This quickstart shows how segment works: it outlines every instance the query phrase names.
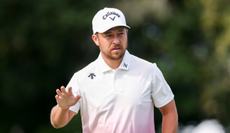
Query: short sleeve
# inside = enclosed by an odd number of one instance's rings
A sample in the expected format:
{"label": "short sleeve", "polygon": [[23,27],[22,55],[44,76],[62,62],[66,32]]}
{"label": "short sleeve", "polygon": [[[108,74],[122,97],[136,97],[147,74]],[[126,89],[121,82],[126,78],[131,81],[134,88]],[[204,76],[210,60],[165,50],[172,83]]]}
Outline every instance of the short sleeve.
{"label": "short sleeve", "polygon": [[172,100],[173,100],[174,96],[170,87],[166,81],[162,73],[159,68],[158,68],[156,64],[154,64],[154,70],[151,83],[152,91],[152,96],[154,105],[158,108],[162,107],[164,106]]}
{"label": "short sleeve", "polygon": [[[66,90],[68,87],[72,87],[72,91],[74,96],[76,96],[80,94],[79,91],[79,86],[77,77],[77,73],[75,73],[72,77],[68,84],[67,83]],[[69,110],[74,111],[72,112],[78,113],[78,112],[80,109],[80,102],[81,98],[75,105],[70,107]]]}

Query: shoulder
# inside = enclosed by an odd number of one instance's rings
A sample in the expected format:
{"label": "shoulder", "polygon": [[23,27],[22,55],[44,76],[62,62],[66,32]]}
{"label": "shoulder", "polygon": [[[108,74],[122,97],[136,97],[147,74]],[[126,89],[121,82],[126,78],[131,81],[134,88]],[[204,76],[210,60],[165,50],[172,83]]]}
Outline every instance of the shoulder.
{"label": "shoulder", "polygon": [[156,63],[153,63],[141,58],[134,55],[130,55],[131,57],[131,61],[132,65],[138,67],[138,68],[153,69],[157,67]]}
{"label": "shoulder", "polygon": [[130,63],[130,69],[129,71],[133,74],[135,74],[146,78],[150,80],[153,80],[153,77],[157,74],[159,69],[158,68],[156,64],[157,63],[153,63],[139,57],[132,55],[131,54]]}

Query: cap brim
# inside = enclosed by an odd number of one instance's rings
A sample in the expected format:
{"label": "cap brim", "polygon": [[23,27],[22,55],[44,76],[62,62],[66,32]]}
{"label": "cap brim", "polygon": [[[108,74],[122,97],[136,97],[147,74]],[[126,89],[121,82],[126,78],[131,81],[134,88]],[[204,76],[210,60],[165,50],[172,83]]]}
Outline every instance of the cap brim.
{"label": "cap brim", "polygon": [[123,26],[129,29],[131,28],[127,25],[119,24],[120,25],[116,25],[111,27],[105,27],[102,29],[94,33],[94,34],[99,33],[103,33],[115,27]]}

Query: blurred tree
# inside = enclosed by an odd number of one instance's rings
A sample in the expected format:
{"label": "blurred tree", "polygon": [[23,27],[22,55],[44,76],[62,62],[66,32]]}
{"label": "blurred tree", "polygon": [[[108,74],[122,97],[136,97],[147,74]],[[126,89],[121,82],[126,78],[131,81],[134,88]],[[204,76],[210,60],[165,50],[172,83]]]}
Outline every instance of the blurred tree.
{"label": "blurred tree", "polygon": [[[52,128],[49,121],[49,114],[51,109],[56,103],[54,97],[55,93],[55,89],[62,85],[66,85],[75,70],[76,71],[93,59],[98,55],[98,50],[96,46],[92,45],[92,41],[89,39],[92,33],[91,28],[91,20],[94,13],[103,2],[99,2],[92,4],[90,0],[85,0],[80,2],[71,0],[64,1],[60,0],[45,1],[45,0],[38,1],[18,0],[14,0],[12,1],[1,1],[0,4],[1,8],[0,11],[0,47],[1,51],[0,56],[0,75],[1,101],[3,108],[0,110],[1,114],[6,114],[1,117],[4,122],[0,127],[0,132],[13,132],[15,128],[13,127],[18,127],[25,132],[33,132],[38,130],[44,123],[49,125],[48,127]],[[77,126],[81,128],[81,124]],[[87,6],[90,10],[86,9]]]}
{"label": "blurred tree", "polygon": [[200,4],[202,8],[200,23],[202,32],[205,36],[204,37],[206,43],[212,46],[212,53],[209,57],[204,67],[204,72],[207,76],[203,85],[202,96],[202,110],[206,117],[213,117],[218,119],[226,125],[230,126],[230,122],[229,120],[230,116],[229,111],[230,113],[230,102],[228,98],[230,94],[230,54],[230,12],[230,8],[229,1],[225,0],[220,1],[210,0],[206,1],[204,0],[200,0]]}

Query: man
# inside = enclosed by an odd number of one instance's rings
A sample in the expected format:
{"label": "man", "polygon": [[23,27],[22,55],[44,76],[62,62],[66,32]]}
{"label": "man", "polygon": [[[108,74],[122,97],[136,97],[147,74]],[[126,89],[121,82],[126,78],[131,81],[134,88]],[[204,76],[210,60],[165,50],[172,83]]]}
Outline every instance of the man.
{"label": "man", "polygon": [[151,63],[130,54],[127,50],[128,45],[127,41],[128,27],[124,15],[120,10],[113,8],[104,8],[95,15],[92,22],[93,28],[93,33],[92,38],[95,43],[100,49],[100,54],[98,58],[87,66],[74,74],[66,88],[62,86],[61,88],[56,90],[57,94],[55,97],[58,105],[51,110],[51,122],[54,128],[60,128],[66,125],[78,112],[80,110],[82,122],[82,127],[83,133],[155,133],[154,120],[154,105],[158,108],[162,114],[162,133],[177,133],[178,120],[177,111],[174,100],[174,96],[169,86],[165,80],[161,72],[158,68],[155,63]]}

